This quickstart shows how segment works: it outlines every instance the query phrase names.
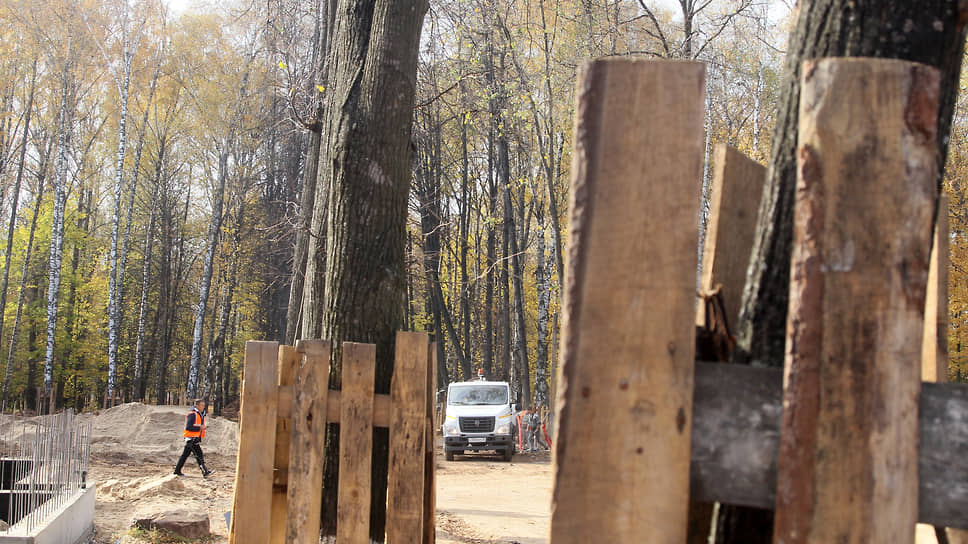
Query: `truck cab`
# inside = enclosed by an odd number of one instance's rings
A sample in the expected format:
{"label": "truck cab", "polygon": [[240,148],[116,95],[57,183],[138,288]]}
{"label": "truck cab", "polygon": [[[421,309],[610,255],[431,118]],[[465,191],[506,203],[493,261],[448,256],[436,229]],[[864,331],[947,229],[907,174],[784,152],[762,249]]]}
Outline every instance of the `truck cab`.
{"label": "truck cab", "polygon": [[511,403],[510,387],[507,382],[499,382],[478,380],[450,384],[447,391],[446,415],[442,426],[445,456],[448,461],[453,461],[456,454],[462,454],[468,451],[495,451],[506,461],[510,461],[514,452],[514,435],[516,430],[514,420],[514,407]]}

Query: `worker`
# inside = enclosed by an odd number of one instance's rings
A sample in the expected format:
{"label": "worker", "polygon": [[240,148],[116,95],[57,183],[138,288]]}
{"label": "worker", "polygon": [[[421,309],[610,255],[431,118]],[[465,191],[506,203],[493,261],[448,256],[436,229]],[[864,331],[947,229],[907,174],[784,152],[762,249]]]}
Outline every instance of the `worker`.
{"label": "worker", "polygon": [[203,452],[201,448],[201,441],[205,436],[205,432],[207,425],[205,424],[207,403],[202,399],[196,399],[192,410],[186,415],[185,426],[183,433],[185,444],[182,454],[175,468],[174,473],[177,476],[184,476],[181,470],[190,455],[193,453],[205,478],[214,472],[206,467],[204,460]]}
{"label": "worker", "polygon": [[541,432],[544,426],[541,416],[537,410],[532,410],[527,419],[528,419],[527,423],[529,428],[529,451],[534,452],[540,449],[545,450],[549,449],[542,439]]}

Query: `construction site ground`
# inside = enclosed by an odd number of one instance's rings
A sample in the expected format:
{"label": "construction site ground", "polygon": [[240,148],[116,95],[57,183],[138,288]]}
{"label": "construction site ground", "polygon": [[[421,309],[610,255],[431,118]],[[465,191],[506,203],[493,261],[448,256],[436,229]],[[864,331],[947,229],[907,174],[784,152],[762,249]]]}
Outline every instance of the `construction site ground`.
{"label": "construction site ground", "polygon": [[[208,514],[216,543],[227,542],[226,514],[231,508],[238,429],[236,422],[221,418],[210,418],[204,446],[207,464],[217,472],[208,478],[202,477],[193,459],[185,466],[185,477],[176,478],[171,473],[182,446],[180,431],[185,411],[178,407],[149,406],[131,403],[88,416],[94,424],[89,478],[97,483],[96,524],[96,543],[137,542],[126,535],[134,518],[172,509],[202,510]],[[453,462],[445,461],[438,447],[437,468],[437,542],[444,544],[535,544],[547,542],[552,481],[549,452],[516,455],[511,463],[506,463],[496,457],[478,454],[459,457]]]}

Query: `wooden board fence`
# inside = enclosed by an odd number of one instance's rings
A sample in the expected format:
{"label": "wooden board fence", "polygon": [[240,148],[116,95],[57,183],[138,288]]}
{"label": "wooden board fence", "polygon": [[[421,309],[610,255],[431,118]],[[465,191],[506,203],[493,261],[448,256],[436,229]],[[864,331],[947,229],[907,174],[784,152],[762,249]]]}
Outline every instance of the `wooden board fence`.
{"label": "wooden board fence", "polygon": [[[685,343],[665,329],[695,308],[690,290],[676,282],[693,271],[674,267],[695,253],[687,239],[692,227],[664,214],[670,208],[688,216],[679,200],[698,177],[689,129],[702,116],[701,79],[689,63],[594,61],[582,71],[578,89],[571,211],[571,241],[563,320],[551,542],[686,542],[688,500],[779,510],[776,542],[914,542],[914,521],[949,527],[968,528],[968,385],[924,383],[920,380],[923,335],[937,341],[925,347],[924,364],[930,371],[940,366],[945,328],[943,278],[927,274],[932,234],[943,238],[944,223],[933,233],[936,191],[934,126],[937,107],[937,74],[931,69],[903,62],[837,59],[806,66],[801,119],[801,175],[811,179],[798,193],[798,255],[794,257],[793,289],[786,393],[783,369],[680,361],[671,348]],[[750,225],[725,213],[707,258],[748,252]],[[762,183],[762,169],[735,156],[733,175],[751,187]],[[948,265],[941,241],[933,252],[938,273]],[[682,450],[673,422],[691,431],[691,441]],[[690,454],[688,468],[668,457],[673,450]],[[753,212],[759,199],[748,196],[734,204]],[[924,315],[926,285],[938,303]],[[722,179],[731,159],[718,151]],[[626,402],[625,391],[640,393],[637,404]],[[742,279],[727,279],[734,293]],[[712,270],[705,283],[718,283]],[[743,269],[741,257],[729,269]],[[689,480],[687,493],[677,482]]]}
{"label": "wooden board fence", "polygon": [[[343,343],[342,391],[328,390],[330,344],[322,341],[300,341],[295,348],[268,342],[247,342],[243,380],[239,446],[229,542],[259,544],[281,542],[306,544],[318,542],[323,477],[322,472],[326,422],[340,423],[340,474],[337,511],[338,518],[337,543],[369,543],[370,482],[373,427],[390,428],[390,462],[388,491],[387,540],[393,543],[433,543],[432,531],[427,531],[428,513],[433,511],[432,477],[428,480],[426,470],[433,470],[432,432],[433,404],[427,389],[432,386],[433,360],[427,355],[435,350],[425,333],[398,333],[397,352],[391,395],[374,394],[375,345]],[[265,448],[265,436],[275,437],[274,447]],[[266,505],[271,500],[270,522],[266,524]]]}

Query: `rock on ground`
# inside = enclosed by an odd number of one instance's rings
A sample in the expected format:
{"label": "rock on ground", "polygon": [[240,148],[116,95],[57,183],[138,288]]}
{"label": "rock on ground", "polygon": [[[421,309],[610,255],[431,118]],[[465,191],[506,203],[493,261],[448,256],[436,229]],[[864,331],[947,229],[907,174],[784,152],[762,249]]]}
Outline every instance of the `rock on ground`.
{"label": "rock on ground", "polygon": [[146,530],[158,529],[169,532],[187,539],[197,539],[206,537],[210,535],[210,527],[208,515],[203,512],[197,512],[189,510],[173,510],[155,514],[146,518],[136,519],[133,524],[134,527]]}

